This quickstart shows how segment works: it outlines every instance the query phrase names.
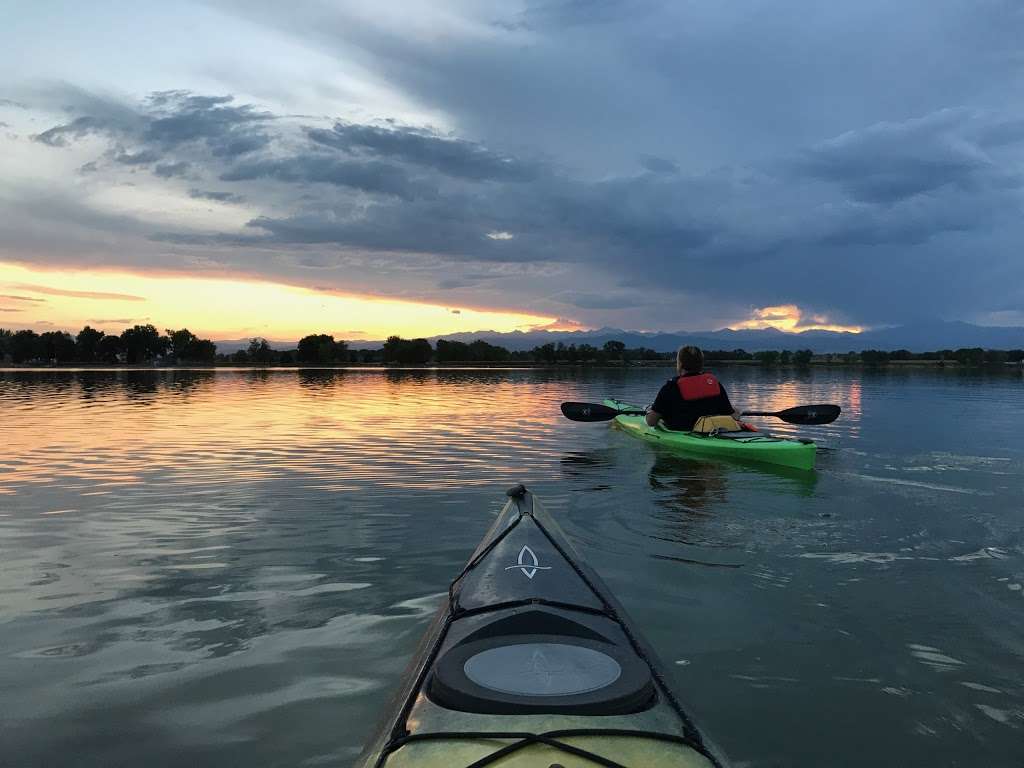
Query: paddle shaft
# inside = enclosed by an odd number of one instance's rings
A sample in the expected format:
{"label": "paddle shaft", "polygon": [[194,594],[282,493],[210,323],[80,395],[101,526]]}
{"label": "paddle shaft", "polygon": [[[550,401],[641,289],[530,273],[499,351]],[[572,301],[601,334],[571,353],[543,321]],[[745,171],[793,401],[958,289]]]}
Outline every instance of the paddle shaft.
{"label": "paddle shaft", "polygon": [[[838,417],[841,411],[840,407],[835,405],[812,405],[808,406],[798,406],[775,412],[755,411],[744,411],[742,416],[766,416],[778,418],[789,423],[804,425],[818,425],[830,423]],[[619,410],[602,404],[592,403],[566,402],[561,405],[562,413],[571,420],[589,422],[610,420],[619,415],[641,416],[647,414],[646,410]]]}

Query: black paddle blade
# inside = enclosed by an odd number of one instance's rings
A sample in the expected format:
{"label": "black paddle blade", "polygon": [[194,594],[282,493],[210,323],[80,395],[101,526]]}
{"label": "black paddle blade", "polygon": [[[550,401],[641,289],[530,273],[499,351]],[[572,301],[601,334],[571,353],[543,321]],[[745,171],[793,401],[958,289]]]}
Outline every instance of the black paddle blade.
{"label": "black paddle blade", "polygon": [[841,409],[838,405],[828,404],[819,404],[793,407],[773,414],[787,423],[802,425],[822,425],[831,423],[839,417]]}
{"label": "black paddle blade", "polygon": [[585,422],[594,422],[611,420],[621,413],[620,411],[602,404],[575,402],[563,402],[560,407],[564,416],[571,420]]}

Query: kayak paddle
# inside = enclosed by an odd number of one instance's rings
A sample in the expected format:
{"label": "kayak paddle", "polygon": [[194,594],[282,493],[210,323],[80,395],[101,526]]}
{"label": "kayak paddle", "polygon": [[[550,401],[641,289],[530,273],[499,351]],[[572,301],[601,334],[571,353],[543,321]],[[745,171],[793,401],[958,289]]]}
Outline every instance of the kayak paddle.
{"label": "kayak paddle", "polygon": [[826,404],[798,406],[775,412],[743,411],[742,416],[773,416],[791,424],[804,425],[823,425],[835,421],[841,413],[841,409],[838,405]]}
{"label": "kayak paddle", "polygon": [[[819,405],[798,406],[775,412],[764,412],[744,411],[742,416],[773,416],[792,424],[805,425],[822,425],[836,421],[842,410],[838,405],[823,404]],[[597,403],[565,402],[561,404],[561,412],[567,419],[583,422],[594,422],[611,420],[619,415],[643,415],[647,412],[643,410],[619,410]]]}
{"label": "kayak paddle", "polygon": [[564,402],[561,405],[561,410],[564,416],[571,420],[585,422],[609,421],[619,415],[644,415],[645,411],[641,410],[619,410],[598,403]]}

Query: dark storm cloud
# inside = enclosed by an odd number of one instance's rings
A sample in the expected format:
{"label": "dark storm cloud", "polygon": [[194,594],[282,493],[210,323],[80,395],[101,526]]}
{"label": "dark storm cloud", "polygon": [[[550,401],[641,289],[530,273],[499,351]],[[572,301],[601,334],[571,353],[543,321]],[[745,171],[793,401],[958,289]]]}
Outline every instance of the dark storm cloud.
{"label": "dark storm cloud", "polygon": [[[246,234],[163,232],[154,239],[184,246],[295,249],[326,246],[372,252],[437,255],[455,262],[563,264],[577,262],[621,276],[619,282],[637,289],[684,287],[714,295],[749,295],[748,304],[799,302],[813,307],[819,301],[829,308],[858,305],[858,312],[870,314],[863,300],[851,301],[848,287],[864,283],[856,270],[887,275],[865,295],[885,298],[892,317],[913,311],[903,294],[907,280],[956,306],[967,306],[987,283],[935,244],[945,238],[1013,227],[1020,204],[1016,122],[1004,116],[966,111],[931,115],[854,130],[760,169],[727,168],[703,174],[686,174],[660,162],[646,163],[658,170],[597,180],[576,179],[552,164],[538,165],[531,181],[502,182],[454,176],[413,156],[402,138],[390,152],[374,126],[327,143],[306,129],[306,143],[292,141],[278,155],[237,161],[219,174],[222,184],[263,183],[271,187],[253,189],[257,201],[292,187],[293,210],[283,215],[268,211],[248,222]],[[630,309],[643,301],[643,294],[575,290],[554,294],[551,300],[593,311]],[[461,275],[451,275],[433,284],[443,291],[475,284]],[[821,286],[821,268],[847,274],[844,283]],[[370,159],[353,159],[347,152],[371,146],[374,154]],[[946,277],[954,275],[961,281],[953,292]],[[977,256],[998,262],[1001,251]],[[370,194],[371,202],[352,197],[351,192]],[[317,183],[343,193],[318,192]],[[943,265],[933,273],[922,264]]]}
{"label": "dark storm cloud", "polygon": [[185,176],[190,168],[190,163],[183,161],[159,164],[155,166],[153,171],[155,175],[161,178],[168,178]]}
{"label": "dark storm cloud", "polygon": [[[807,175],[841,185],[853,199],[871,203],[889,203],[951,185],[967,191],[1003,186],[1020,186],[1020,180],[999,167],[963,129],[971,115],[955,112],[941,112],[930,116],[897,124],[883,123],[859,132],[852,132],[816,146],[804,153],[797,167]],[[988,144],[1014,144],[1023,138],[1016,121],[1006,123],[993,123],[988,133]]]}
{"label": "dark storm cloud", "polygon": [[122,150],[113,156],[115,162],[125,165],[148,165],[158,160],[160,156],[155,150],[144,150],[133,154]]}
{"label": "dark storm cloud", "polygon": [[592,294],[568,291],[551,297],[558,301],[572,306],[589,309],[619,309],[637,305],[639,297],[634,295],[630,296],[610,294]]}
{"label": "dark storm cloud", "polygon": [[143,141],[169,149],[194,142],[204,144],[215,157],[233,158],[256,151],[268,145],[271,139],[263,126],[275,118],[269,113],[260,111],[249,105],[234,105],[232,96],[200,96],[184,91],[167,91],[154,94],[148,100],[154,112],[141,137]]}
{"label": "dark storm cloud", "polygon": [[445,175],[476,181],[528,181],[537,177],[538,166],[513,157],[493,152],[474,142],[439,136],[411,128],[397,127],[388,128],[347,123],[336,123],[331,130],[310,128],[307,135],[316,143],[350,152],[357,152],[431,168]]}
{"label": "dark storm cloud", "polygon": [[89,135],[106,132],[110,125],[101,119],[90,116],[81,116],[66,124],[55,126],[32,137],[35,141],[55,147],[65,147],[72,141],[78,140]]}
{"label": "dark storm cloud", "polygon": [[640,157],[640,162],[643,168],[653,173],[676,173],[680,170],[677,164],[668,159],[655,156],[648,155]]}
{"label": "dark storm cloud", "polygon": [[189,196],[194,199],[203,199],[218,202],[227,202],[238,203],[244,201],[244,197],[235,193],[194,189],[189,189]]}
{"label": "dark storm cloud", "polygon": [[284,158],[261,158],[238,163],[220,175],[221,181],[236,182],[266,179],[287,183],[299,183],[314,182],[346,187],[367,192],[393,196],[406,200],[431,195],[431,187],[413,180],[405,170],[392,164],[373,160],[366,161],[341,159],[314,152]]}
{"label": "dark storm cloud", "polygon": [[[424,21],[419,5],[396,15],[368,13],[363,5],[321,4],[300,15],[267,0],[212,0],[353,70],[373,73],[367,83],[412,114],[437,115],[442,133],[364,103],[341,117],[299,118],[227,97],[170,90],[128,107],[76,92],[61,96],[65,116],[36,138],[56,151],[84,138],[106,137],[110,143],[89,180],[123,171],[122,154],[184,195],[177,177],[187,174],[193,197],[228,202],[242,193],[254,214],[246,226],[203,224],[150,227],[152,258],[213,265],[227,263],[265,272],[312,269],[354,273],[346,257],[395,293],[411,290],[416,269],[442,265],[422,280],[434,291],[493,288],[467,273],[475,269],[522,268],[507,299],[522,306],[538,297],[576,307],[588,319],[655,307],[654,291],[677,328],[676,312],[691,312],[683,294],[739,308],[794,302],[872,324],[927,311],[960,314],[1004,306],[1007,286],[1024,284],[1024,266],[1016,252],[1024,232],[1021,220],[1024,121],[1008,98],[1024,71],[1019,54],[1024,18],[1017,4],[998,0],[915,0],[825,4],[805,0],[712,2],[528,2],[511,12],[503,3],[467,4]],[[116,233],[127,224],[111,219],[102,223]]]}
{"label": "dark storm cloud", "polygon": [[54,147],[66,147],[88,136],[104,137],[114,143],[109,158],[117,164],[142,166],[159,163],[153,171],[162,178],[182,175],[188,164],[180,155],[206,161],[230,161],[266,148],[273,138],[266,125],[275,119],[273,115],[246,104],[236,105],[232,96],[200,96],[184,91],[169,91],[152,94],[144,103],[134,108],[74,91],[74,103],[64,108],[69,111],[90,111],[41,132],[33,137],[35,141]]}

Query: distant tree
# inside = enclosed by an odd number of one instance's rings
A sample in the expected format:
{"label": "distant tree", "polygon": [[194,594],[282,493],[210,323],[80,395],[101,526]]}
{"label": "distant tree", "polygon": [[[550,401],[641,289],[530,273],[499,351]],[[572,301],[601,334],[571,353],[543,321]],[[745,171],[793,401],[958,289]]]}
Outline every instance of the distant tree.
{"label": "distant tree", "polygon": [[[470,360],[470,354],[469,345],[463,342],[440,339],[436,343],[436,359],[438,363],[459,362]],[[392,349],[396,349],[393,345]]]}
{"label": "distant tree", "polygon": [[0,362],[5,362],[7,357],[11,355],[11,340],[14,334],[11,330],[0,328]]}
{"label": "distant tree", "polygon": [[548,363],[552,363],[556,361],[557,351],[555,345],[549,342],[549,343],[536,347],[532,350],[531,355],[535,360]]}
{"label": "distant tree", "polygon": [[31,330],[21,330],[14,333],[9,340],[9,352],[14,363],[24,363],[39,359],[41,356],[41,351],[39,343],[39,335]]}
{"label": "distant tree", "polygon": [[230,357],[231,362],[242,364],[250,362],[250,357],[247,351],[248,350],[240,349],[234,352]]}
{"label": "distant tree", "polygon": [[172,329],[166,329],[166,333],[169,340],[169,354],[179,362],[189,359],[189,353],[192,347],[198,339],[194,334],[187,329],[174,330]]}
{"label": "distant tree", "polygon": [[1007,352],[999,350],[986,350],[984,354],[984,362],[989,365],[1002,365],[1007,361],[1008,357]]}
{"label": "distant tree", "polygon": [[170,344],[168,337],[160,335],[156,328],[150,324],[145,325],[136,325],[123,331],[121,335],[122,348],[128,363],[132,364],[150,361],[167,354]]}
{"label": "distant tree", "polygon": [[122,351],[122,346],[120,336],[104,335],[98,342],[96,348],[96,361],[101,362],[115,364],[119,362],[119,357]]}
{"label": "distant tree", "polygon": [[754,358],[760,362],[763,365],[769,366],[776,365],[779,361],[780,356],[778,351],[772,350],[764,350],[766,351],[761,351],[754,354]]}
{"label": "distant tree", "polygon": [[78,361],[86,363],[96,362],[98,358],[98,347],[101,340],[105,335],[103,332],[86,325],[78,334],[75,341],[76,350],[75,354]]}
{"label": "distant tree", "polygon": [[378,363],[383,362],[383,349],[365,349],[357,352],[358,362],[367,363]]}
{"label": "distant tree", "polygon": [[624,359],[624,353],[626,349],[625,343],[617,340],[608,340],[603,346],[603,350],[604,354],[608,360],[620,360]]}
{"label": "distant tree", "polygon": [[793,356],[791,350],[782,350],[779,356],[779,362],[784,365],[788,365],[792,362]]}
{"label": "distant tree", "polygon": [[406,363],[411,363],[424,364],[430,361],[433,355],[433,349],[428,341],[424,338],[418,338],[410,341],[404,358],[401,362]]}
{"label": "distant tree", "polygon": [[802,367],[807,366],[811,363],[813,356],[812,350],[808,349],[800,350],[793,353],[792,359],[794,364]]}
{"label": "distant tree", "polygon": [[206,339],[196,339],[190,346],[187,352],[187,360],[209,364],[214,362],[216,358],[216,346],[213,341]]}
{"label": "distant tree", "polygon": [[889,352],[878,350],[862,350],[860,353],[860,361],[866,365],[883,365],[889,361]]}
{"label": "distant tree", "polygon": [[187,329],[174,330],[167,329],[167,337],[160,337],[167,339],[167,352],[177,362],[195,362],[212,363],[216,357],[216,346],[212,341],[199,338]]}
{"label": "distant tree", "polygon": [[914,354],[905,349],[899,349],[889,353],[889,359],[893,361],[906,361],[914,359]]}
{"label": "distant tree", "polygon": [[433,355],[433,349],[428,341],[422,338],[418,339],[406,340],[398,336],[391,336],[386,341],[383,350],[383,359],[385,363],[414,364],[422,364],[428,362]]}
{"label": "distant tree", "polygon": [[510,355],[509,351],[503,347],[491,344],[481,339],[477,339],[468,345],[467,349],[470,360],[480,362],[497,362],[507,360]]}
{"label": "distant tree", "polygon": [[49,331],[39,335],[39,357],[47,361],[58,363],[74,362],[76,354],[75,342],[67,332],[59,331]]}
{"label": "distant tree", "polygon": [[275,353],[265,338],[251,338],[247,353],[247,360],[255,363],[266,364],[274,361]]}
{"label": "distant tree", "polygon": [[960,348],[955,351],[952,356],[956,361],[962,365],[979,366],[984,364],[985,360],[985,351],[980,348]]}
{"label": "distant tree", "polygon": [[327,364],[338,361],[347,361],[347,344],[343,341],[335,341],[332,335],[321,334],[305,336],[298,342],[297,357],[298,362]]}

